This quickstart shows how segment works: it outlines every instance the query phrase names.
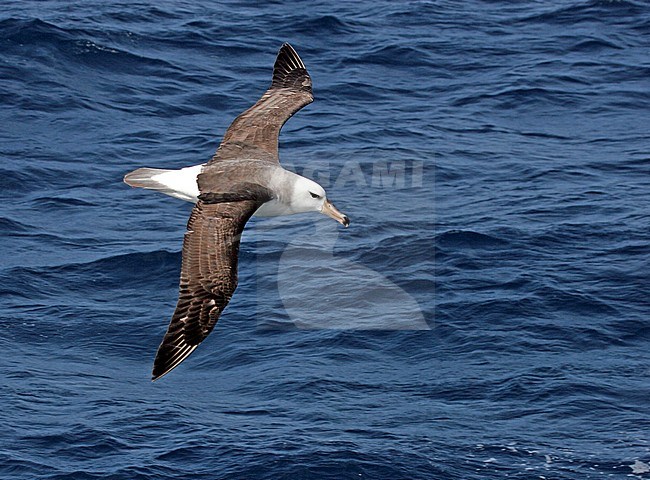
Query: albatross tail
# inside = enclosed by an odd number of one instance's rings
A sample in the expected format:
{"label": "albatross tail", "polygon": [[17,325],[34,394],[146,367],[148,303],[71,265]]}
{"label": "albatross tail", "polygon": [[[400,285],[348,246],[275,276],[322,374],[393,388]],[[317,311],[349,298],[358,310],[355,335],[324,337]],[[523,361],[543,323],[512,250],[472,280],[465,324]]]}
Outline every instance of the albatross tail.
{"label": "albatross tail", "polygon": [[199,191],[197,179],[204,165],[197,165],[192,167],[188,167],[178,170],[173,170],[149,168],[140,168],[127,174],[124,178],[124,182],[132,187],[137,187],[159,191],[176,198],[195,203],[198,199]]}

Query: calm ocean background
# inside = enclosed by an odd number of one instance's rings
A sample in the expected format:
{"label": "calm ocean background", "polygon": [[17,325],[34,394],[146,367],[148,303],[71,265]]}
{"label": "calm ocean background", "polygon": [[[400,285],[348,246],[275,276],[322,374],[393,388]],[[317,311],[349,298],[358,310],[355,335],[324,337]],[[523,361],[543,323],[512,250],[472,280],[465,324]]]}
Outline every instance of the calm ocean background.
{"label": "calm ocean background", "polygon": [[[2,253],[0,260],[0,479],[559,479],[650,478],[650,4],[639,1],[379,1],[252,4],[238,1],[84,2],[9,0],[0,7],[0,214]],[[140,166],[176,168],[208,161],[229,123],[268,87],[275,54],[284,41],[295,46],[312,76],[316,100],[287,123],[280,140],[284,164],[321,182],[338,208],[352,218],[349,230],[319,215],[252,220],[243,236],[239,288],[210,338],[172,374],[153,384],[149,380],[153,357],[176,304],[181,244],[191,205],[156,193],[131,189],[121,182],[124,174]]]}

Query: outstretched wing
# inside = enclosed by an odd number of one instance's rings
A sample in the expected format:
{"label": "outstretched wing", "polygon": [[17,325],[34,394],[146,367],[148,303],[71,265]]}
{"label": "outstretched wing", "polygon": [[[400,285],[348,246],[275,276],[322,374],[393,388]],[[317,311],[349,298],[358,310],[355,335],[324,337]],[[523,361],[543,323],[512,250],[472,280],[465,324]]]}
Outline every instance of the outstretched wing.
{"label": "outstretched wing", "polygon": [[219,148],[208,165],[221,160],[248,158],[278,162],[278,139],[281,128],[290,117],[313,100],[311,79],[301,59],[291,46],[285,42],[279,51],[274,67],[272,85],[255,104],[236,118],[226,132]]}
{"label": "outstretched wing", "polygon": [[240,237],[247,221],[260,204],[258,200],[245,200],[229,203],[206,203],[200,200],[192,210],[183,244],[179,299],[167,331],[158,350],[154,363],[152,381],[168,373],[189,356],[208,335],[214,327],[233,294],[237,285],[237,268]]}

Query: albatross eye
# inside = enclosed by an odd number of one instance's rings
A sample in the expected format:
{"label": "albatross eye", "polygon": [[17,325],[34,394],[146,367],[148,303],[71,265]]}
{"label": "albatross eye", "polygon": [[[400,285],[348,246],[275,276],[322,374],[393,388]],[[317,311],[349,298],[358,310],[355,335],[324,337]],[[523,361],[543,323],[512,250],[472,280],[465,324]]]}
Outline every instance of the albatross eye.
{"label": "albatross eye", "polygon": [[321,197],[321,196],[317,194],[310,191],[311,192],[309,192],[312,198],[320,199]]}

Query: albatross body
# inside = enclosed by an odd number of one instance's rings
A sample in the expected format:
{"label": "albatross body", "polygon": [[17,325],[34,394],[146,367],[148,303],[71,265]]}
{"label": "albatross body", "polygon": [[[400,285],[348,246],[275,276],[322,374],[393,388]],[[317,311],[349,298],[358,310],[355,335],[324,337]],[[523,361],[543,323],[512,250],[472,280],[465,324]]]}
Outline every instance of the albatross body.
{"label": "albatross body", "polygon": [[279,164],[278,138],[282,125],[300,109],[313,101],[311,80],[301,59],[289,44],[284,44],[279,51],[274,67],[272,85],[255,104],[236,118],[227,130],[217,151],[210,162],[177,170],[141,168],[126,175],[124,181],[131,186],[155,190],[177,198],[195,203],[188,224],[183,243],[179,299],[167,331],[156,355],[152,375],[153,381],[168,373],[186,359],[211,332],[237,287],[237,265],[240,237],[246,223],[251,216],[277,216],[314,211],[328,215],[347,227],[350,220],[332,205],[322,187],[316,182],[286,170]]}

